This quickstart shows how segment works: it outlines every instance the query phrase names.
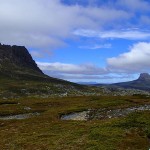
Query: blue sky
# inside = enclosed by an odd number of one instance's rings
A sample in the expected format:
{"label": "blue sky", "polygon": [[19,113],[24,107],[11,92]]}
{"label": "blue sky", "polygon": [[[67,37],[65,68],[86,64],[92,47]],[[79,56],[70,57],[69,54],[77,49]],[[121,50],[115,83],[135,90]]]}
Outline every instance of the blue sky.
{"label": "blue sky", "polygon": [[0,18],[1,22],[0,27],[0,42],[4,44],[19,45],[24,45],[30,52],[40,68],[47,74],[51,76],[75,82],[90,82],[107,83],[127,81],[135,79],[138,77],[139,73],[146,72],[150,73],[150,4],[150,0],[71,0],[31,0],[27,2],[26,0],[0,0]]}

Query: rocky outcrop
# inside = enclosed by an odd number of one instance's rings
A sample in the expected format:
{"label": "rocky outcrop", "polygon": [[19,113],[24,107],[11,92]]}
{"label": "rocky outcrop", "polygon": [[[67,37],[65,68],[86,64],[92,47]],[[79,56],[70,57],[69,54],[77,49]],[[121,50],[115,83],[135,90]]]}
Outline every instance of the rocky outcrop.
{"label": "rocky outcrop", "polygon": [[111,85],[115,86],[113,85],[125,88],[137,89],[142,90],[150,91],[150,75],[147,73],[141,73],[138,79],[132,81],[119,83],[113,84]]}
{"label": "rocky outcrop", "polygon": [[40,70],[35,62],[32,58],[32,57],[29,53],[27,49],[23,46],[19,46],[1,45],[0,43],[0,68],[5,70],[5,68],[14,71],[12,70],[18,69],[24,71],[24,69],[30,69],[32,71],[36,72],[40,74],[42,74],[44,73]]}
{"label": "rocky outcrop", "polygon": [[146,81],[150,81],[150,75],[147,73],[141,73],[138,79],[139,80]]}

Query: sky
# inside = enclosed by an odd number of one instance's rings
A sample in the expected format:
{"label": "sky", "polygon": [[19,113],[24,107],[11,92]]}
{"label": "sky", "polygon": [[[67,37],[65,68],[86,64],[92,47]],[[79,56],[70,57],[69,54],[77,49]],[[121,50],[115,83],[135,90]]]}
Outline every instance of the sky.
{"label": "sky", "polygon": [[28,49],[34,59],[42,71],[50,76],[55,77],[74,82],[86,82],[109,83],[129,81],[137,78],[139,74],[145,72],[150,73],[150,0],[29,0],[31,1],[23,0],[0,0],[0,42],[3,44],[17,45],[24,46]]}

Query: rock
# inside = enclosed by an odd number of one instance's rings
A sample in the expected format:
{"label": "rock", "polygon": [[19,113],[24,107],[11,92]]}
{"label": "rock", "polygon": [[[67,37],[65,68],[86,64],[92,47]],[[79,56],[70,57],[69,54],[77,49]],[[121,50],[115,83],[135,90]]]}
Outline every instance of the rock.
{"label": "rock", "polygon": [[138,79],[138,80],[142,80],[146,81],[149,80],[150,82],[150,75],[147,73],[141,73],[139,78]]}
{"label": "rock", "polygon": [[18,70],[23,68],[30,69],[33,71],[34,71],[40,74],[44,74],[43,73],[38,67],[34,60],[33,61],[32,57],[28,51],[24,46],[19,46],[1,45],[0,43],[0,70],[8,69],[8,66],[13,72],[13,68],[14,69]]}

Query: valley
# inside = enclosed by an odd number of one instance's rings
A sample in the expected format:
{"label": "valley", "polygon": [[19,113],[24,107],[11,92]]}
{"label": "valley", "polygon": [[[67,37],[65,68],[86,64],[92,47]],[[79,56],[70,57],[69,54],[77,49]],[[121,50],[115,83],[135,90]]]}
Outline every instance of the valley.
{"label": "valley", "polygon": [[[135,82],[139,84],[134,88],[130,86],[126,87],[121,85],[90,85],[82,85],[55,78],[50,77],[44,74],[38,67],[25,47],[11,46],[1,45],[0,48],[0,101],[0,149],[5,150],[82,150],[144,150],[150,148],[150,123],[149,119],[150,113],[150,93],[148,89],[143,89],[144,83],[147,83],[147,87],[149,86],[148,82],[150,78],[148,74],[141,74],[138,80],[131,82],[133,86]],[[129,83],[125,83],[122,85],[129,85]],[[22,53],[18,53],[21,48]]]}
{"label": "valley", "polygon": [[150,0],[28,0],[0,0],[0,150],[150,150]]}
{"label": "valley", "polygon": [[[72,120],[61,120],[60,118],[62,114],[66,114],[74,112],[78,112],[86,110],[90,108],[95,109],[108,109],[106,110],[115,109],[126,108],[135,106],[148,105],[150,104],[150,99],[146,97],[134,96],[119,97],[103,96],[82,96],[80,97],[49,98],[33,98],[23,97],[15,100],[1,100],[2,104],[6,103],[8,105],[0,105],[0,116],[14,115],[26,113],[40,112],[40,114],[29,118],[25,118],[20,120],[15,119],[11,120],[0,120],[0,136],[1,140],[0,145],[0,149],[8,149],[12,150],[19,149],[25,150],[30,149],[36,150],[37,149],[43,150],[48,149],[55,149],[78,150],[88,149],[92,150],[95,149],[104,150],[111,149],[109,150],[118,149],[124,150],[129,149],[142,149],[140,150],[148,149],[150,144],[149,142],[150,132],[150,123],[149,119],[150,111],[146,110],[133,112],[125,116],[117,118],[105,118],[101,120],[78,121]],[[32,109],[24,109],[28,107]],[[10,103],[13,101],[14,104]]]}

